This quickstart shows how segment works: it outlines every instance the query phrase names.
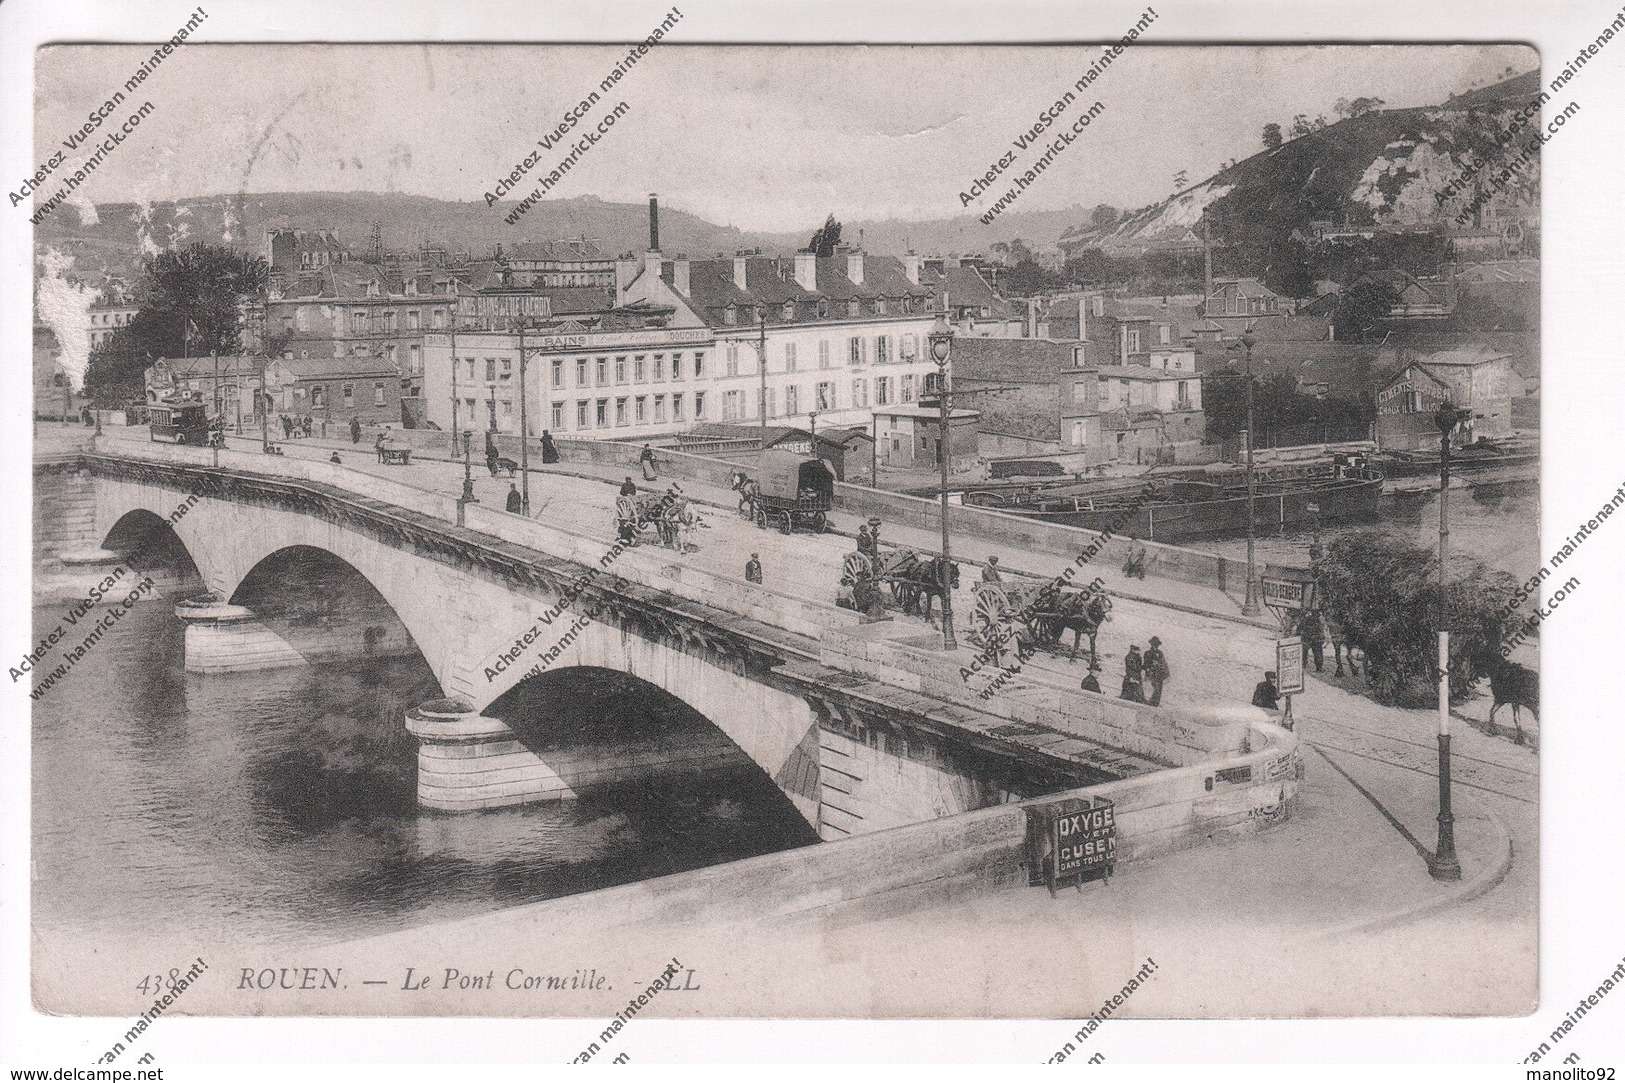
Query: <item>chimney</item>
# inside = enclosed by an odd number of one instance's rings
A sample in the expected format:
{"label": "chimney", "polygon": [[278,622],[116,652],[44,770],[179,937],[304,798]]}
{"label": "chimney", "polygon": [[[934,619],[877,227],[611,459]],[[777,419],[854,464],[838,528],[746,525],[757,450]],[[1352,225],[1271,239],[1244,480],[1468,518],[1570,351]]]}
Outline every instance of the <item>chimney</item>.
{"label": "chimney", "polygon": [[861,285],[864,280],[864,254],[861,248],[850,250],[846,253],[846,275],[853,283]]}
{"label": "chimney", "polygon": [[616,302],[617,307],[627,304],[627,288],[637,275],[639,264],[635,258],[628,256],[621,256],[615,262]]}
{"label": "chimney", "polygon": [[905,274],[910,284],[919,285],[920,277],[921,257],[910,250],[902,259]]}
{"label": "chimney", "polygon": [[651,278],[650,286],[654,285],[652,281],[661,279],[664,261],[661,253],[656,249],[645,253],[643,262],[644,266],[644,273]]}
{"label": "chimney", "polygon": [[658,209],[658,202],[656,193],[651,193],[649,197],[649,251],[660,252]]}
{"label": "chimney", "polygon": [[673,287],[677,292],[685,297],[690,296],[690,262],[686,255],[680,254],[673,262],[674,271],[673,280]]}
{"label": "chimney", "polygon": [[747,257],[743,255],[736,255],[732,262],[732,273],[735,286],[741,291],[748,292],[747,265]]}
{"label": "chimney", "polygon": [[959,269],[961,265],[961,261],[959,257],[955,255],[951,255],[944,258],[943,263],[944,271]]}
{"label": "chimney", "polygon": [[811,249],[802,249],[797,252],[795,258],[795,277],[798,284],[804,289],[810,292],[816,292],[816,252]]}

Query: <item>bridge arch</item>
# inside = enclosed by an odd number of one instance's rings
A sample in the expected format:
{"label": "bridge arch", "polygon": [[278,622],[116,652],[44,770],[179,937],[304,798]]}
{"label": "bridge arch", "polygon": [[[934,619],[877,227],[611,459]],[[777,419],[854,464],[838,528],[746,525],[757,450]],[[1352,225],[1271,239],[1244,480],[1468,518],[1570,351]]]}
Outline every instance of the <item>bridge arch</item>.
{"label": "bridge arch", "polygon": [[578,794],[595,786],[634,783],[673,773],[727,774],[739,798],[758,815],[782,819],[785,815],[816,827],[806,816],[807,807],[815,809],[818,792],[818,730],[810,730],[773,773],[747,753],[723,728],[674,693],[629,673],[588,664],[550,669],[521,680],[480,713],[501,721],[528,750],[534,753]]}

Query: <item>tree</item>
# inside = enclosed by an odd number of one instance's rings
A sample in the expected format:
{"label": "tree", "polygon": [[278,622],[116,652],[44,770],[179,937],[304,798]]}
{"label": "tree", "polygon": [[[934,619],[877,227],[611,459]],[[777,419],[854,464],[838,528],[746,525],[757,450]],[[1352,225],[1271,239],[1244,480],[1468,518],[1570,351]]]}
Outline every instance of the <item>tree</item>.
{"label": "tree", "polygon": [[1091,224],[1097,228],[1105,228],[1113,225],[1122,217],[1118,209],[1103,203],[1096,206],[1091,214]]}
{"label": "tree", "polygon": [[240,349],[240,302],[264,292],[268,270],[264,259],[240,254],[231,248],[196,244],[185,249],[168,249],[144,261],[143,278],[136,291],[139,308],[132,320],[91,354],[85,386],[99,404],[109,406],[144,398],[144,372],[157,358],[237,353]]}
{"label": "tree", "polygon": [[[1343,628],[1348,642],[1366,653],[1368,678],[1377,701],[1418,707],[1432,701],[1436,687],[1437,639],[1441,599],[1435,550],[1375,531],[1363,531],[1334,539],[1313,569],[1322,603]],[[1505,607],[1518,585],[1508,573],[1490,570],[1468,557],[1455,557],[1451,567],[1461,573],[1446,585],[1444,615],[1451,630],[1450,697],[1457,702],[1486,674],[1514,620]]]}
{"label": "tree", "polygon": [[1382,108],[1386,104],[1384,100],[1376,97],[1360,97],[1347,104],[1347,116],[1351,119],[1359,117]]}
{"label": "tree", "polygon": [[1272,122],[1264,126],[1262,139],[1267,150],[1277,150],[1283,143],[1283,135],[1280,125]]}
{"label": "tree", "polygon": [[827,217],[825,223],[812,236],[807,246],[820,257],[834,256],[835,247],[841,243],[842,225],[831,213]]}
{"label": "tree", "polygon": [[1180,170],[1174,175],[1173,184],[1176,192],[1183,190],[1188,182],[1188,174],[1186,170]]}
{"label": "tree", "polygon": [[1388,315],[1396,299],[1392,290],[1384,284],[1368,277],[1356,282],[1340,295],[1332,316],[1332,326],[1338,340],[1348,342],[1363,342]]}
{"label": "tree", "polygon": [[1298,138],[1310,134],[1312,130],[1309,118],[1304,114],[1299,114],[1294,116],[1291,134],[1293,138]]}

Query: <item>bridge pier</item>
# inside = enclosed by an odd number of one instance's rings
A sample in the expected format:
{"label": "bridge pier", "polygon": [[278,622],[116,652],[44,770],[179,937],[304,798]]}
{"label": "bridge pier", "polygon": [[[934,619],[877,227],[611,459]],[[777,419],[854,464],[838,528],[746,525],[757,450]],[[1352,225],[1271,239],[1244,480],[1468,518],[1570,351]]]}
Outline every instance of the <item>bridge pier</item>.
{"label": "bridge pier", "polygon": [[582,790],[596,786],[617,784],[664,773],[734,767],[746,761],[744,756],[720,731],[710,736],[687,735],[680,744],[658,741],[603,744],[590,742],[538,751],[525,744],[503,720],[482,715],[471,705],[458,699],[439,699],[421,705],[406,713],[405,726],[420,742],[418,761],[418,796],[421,807],[449,811],[471,811],[577,798]]}
{"label": "bridge pier", "polygon": [[210,596],[178,602],[173,611],[185,624],[185,670],[197,673],[243,672],[302,666],[317,661],[347,658],[392,657],[415,654],[416,649],[403,624],[391,614],[370,612],[343,616],[299,619],[264,616],[249,607],[222,602]]}

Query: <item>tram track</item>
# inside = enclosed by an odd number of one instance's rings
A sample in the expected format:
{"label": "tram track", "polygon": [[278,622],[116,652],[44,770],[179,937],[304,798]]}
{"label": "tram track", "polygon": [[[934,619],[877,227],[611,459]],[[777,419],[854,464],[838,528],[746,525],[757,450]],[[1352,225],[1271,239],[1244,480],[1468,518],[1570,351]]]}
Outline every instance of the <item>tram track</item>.
{"label": "tram track", "polygon": [[[1317,718],[1305,718],[1299,728],[1300,739],[1310,746],[1403,769],[1432,778],[1438,778],[1436,745],[1412,740]],[[1451,763],[1452,784],[1493,794],[1526,804],[1537,804],[1538,771],[1524,770],[1488,759],[1452,751]]]}

